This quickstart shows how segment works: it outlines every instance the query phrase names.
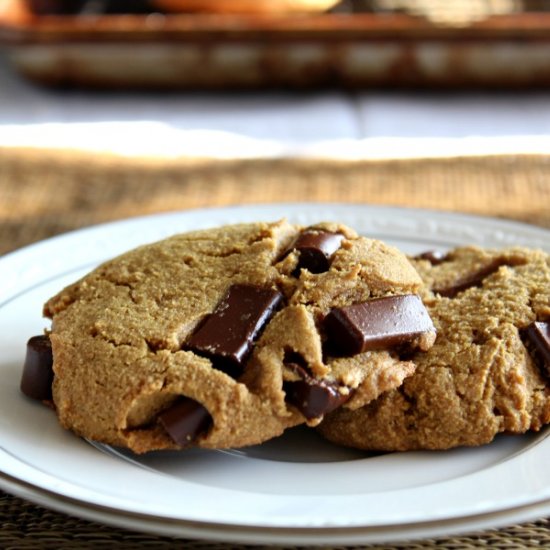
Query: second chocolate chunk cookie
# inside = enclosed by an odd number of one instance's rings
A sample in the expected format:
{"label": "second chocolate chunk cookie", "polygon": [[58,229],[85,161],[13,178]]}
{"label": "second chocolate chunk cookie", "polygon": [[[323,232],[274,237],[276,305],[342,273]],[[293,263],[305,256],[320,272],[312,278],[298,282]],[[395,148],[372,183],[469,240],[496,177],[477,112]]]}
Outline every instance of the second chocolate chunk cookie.
{"label": "second chocolate chunk cookie", "polygon": [[[48,301],[43,311],[52,318],[51,341],[53,352],[53,400],[61,424],[82,436],[142,452],[193,445],[208,448],[224,448],[256,444],[281,434],[286,428],[305,422],[316,425],[327,412],[342,405],[361,406],[388,390],[396,387],[414,371],[414,362],[400,358],[402,350],[429,349],[435,337],[433,325],[416,294],[422,281],[403,254],[379,242],[358,236],[348,227],[329,223],[305,229],[282,221],[229,226],[179,235],[129,252],[101,266]],[[393,312],[391,327],[382,324],[369,332],[361,323],[365,303],[389,316]],[[409,323],[411,315],[420,314],[421,322]],[[340,346],[347,334],[353,345]]]}
{"label": "second chocolate chunk cookie", "polygon": [[516,248],[498,251],[487,251],[474,247],[464,247],[452,251],[446,255],[427,254],[412,260],[425,282],[423,298],[438,330],[438,340],[429,352],[413,356],[418,370],[399,388],[391,391],[361,409],[354,411],[342,409],[328,416],[319,429],[331,441],[370,450],[445,449],[460,446],[474,446],[490,442],[499,432],[518,433],[539,429],[550,421],[550,342],[549,335],[550,307],[550,260],[547,253]]}

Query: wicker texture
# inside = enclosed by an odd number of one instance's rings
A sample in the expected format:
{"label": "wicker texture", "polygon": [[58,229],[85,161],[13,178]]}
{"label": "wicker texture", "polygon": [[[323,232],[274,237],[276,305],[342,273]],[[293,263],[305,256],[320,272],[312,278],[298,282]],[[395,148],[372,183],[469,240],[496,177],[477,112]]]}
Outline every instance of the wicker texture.
{"label": "wicker texture", "polygon": [[463,212],[509,218],[550,227],[550,156],[532,156],[366,162],[311,161],[306,160],[190,161],[131,160],[112,157],[95,157],[81,154],[23,151],[0,148],[0,254],[55,234],[101,222],[166,211],[224,205],[298,201],[362,203],[405,206]]}
{"label": "wicker texture", "polygon": [[[550,156],[528,156],[373,162],[349,162],[288,160],[217,161],[183,160],[179,161],[133,160],[110,157],[96,157],[66,152],[46,152],[0,149],[0,254],[56,234],[96,223],[138,215],[201,207],[253,203],[306,201],[382,204],[435,209],[495,216],[523,221],[550,228]],[[110,527],[56,513],[0,492],[0,548],[11,549],[149,548],[224,549],[241,547],[198,541],[183,541]],[[495,547],[503,549],[550,548],[550,519],[467,536],[361,548],[407,549],[433,548],[462,549]]]}

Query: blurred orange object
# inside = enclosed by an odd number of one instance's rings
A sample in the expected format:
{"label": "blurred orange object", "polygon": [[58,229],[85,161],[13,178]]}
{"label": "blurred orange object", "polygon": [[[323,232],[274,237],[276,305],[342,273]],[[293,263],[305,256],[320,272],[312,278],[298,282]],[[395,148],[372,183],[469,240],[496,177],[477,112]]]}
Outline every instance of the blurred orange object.
{"label": "blurred orange object", "polygon": [[340,0],[151,0],[152,5],[167,11],[178,12],[197,12],[220,13],[243,13],[256,14],[260,13],[273,15],[280,14],[318,12],[326,11],[338,4]]}
{"label": "blurred orange object", "polygon": [[30,13],[27,4],[18,0],[0,0],[0,25],[4,20],[8,21],[12,24],[22,24],[29,19]]}

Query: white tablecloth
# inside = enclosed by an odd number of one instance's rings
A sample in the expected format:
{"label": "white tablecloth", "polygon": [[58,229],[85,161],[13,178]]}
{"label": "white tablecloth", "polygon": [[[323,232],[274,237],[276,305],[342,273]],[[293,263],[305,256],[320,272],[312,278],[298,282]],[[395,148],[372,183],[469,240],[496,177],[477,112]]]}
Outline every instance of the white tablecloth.
{"label": "white tablecloth", "polygon": [[229,158],[292,156],[350,158],[404,158],[509,153],[550,153],[550,96],[547,92],[459,93],[413,92],[372,92],[350,93],[331,91],[311,93],[272,92],[256,93],[147,93],[67,91],[51,90],[35,86],[21,79],[0,55],[0,146],[24,146],[75,149],[108,152],[129,156],[142,155],[167,157],[198,156]]}

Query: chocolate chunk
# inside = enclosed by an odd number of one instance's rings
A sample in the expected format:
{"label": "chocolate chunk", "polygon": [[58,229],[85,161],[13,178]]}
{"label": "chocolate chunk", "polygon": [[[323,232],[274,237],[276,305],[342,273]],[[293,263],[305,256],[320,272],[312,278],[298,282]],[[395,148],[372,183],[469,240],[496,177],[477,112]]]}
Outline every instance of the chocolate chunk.
{"label": "chocolate chunk", "polygon": [[[275,312],[283,297],[281,293],[274,289],[257,287],[252,285],[237,284],[232,286],[213,312],[188,340],[186,348],[211,359],[214,367],[236,377],[241,373],[246,359],[251,351],[254,340],[258,337],[262,329]],[[189,445],[212,425],[213,420],[207,409],[199,403],[189,398],[181,398],[171,407],[159,415],[158,420],[172,439],[180,446]]]}
{"label": "chocolate chunk", "polygon": [[201,434],[207,431],[212,424],[212,417],[206,408],[196,401],[185,397],[180,399],[172,406],[159,415],[158,419],[160,423],[175,443],[181,446],[186,446],[192,443]]}
{"label": "chocolate chunk", "polygon": [[244,284],[237,284],[230,287],[226,295],[218,305],[216,309],[195,332],[187,341],[186,348],[200,355],[210,358],[215,367],[235,377],[241,373],[245,362],[251,351],[253,343],[259,335],[262,329],[273,315],[283,298],[282,294],[275,289],[258,287]]}
{"label": "chocolate chunk", "polygon": [[444,297],[454,298],[459,293],[473,287],[479,287],[485,278],[494,273],[502,266],[508,264],[502,259],[495,259],[495,260],[483,268],[471,274],[463,279],[452,285],[447,287],[436,287],[432,290]]}
{"label": "chocolate chunk", "polygon": [[339,249],[344,238],[341,234],[310,228],[302,231],[290,248],[286,252],[286,254],[293,250],[297,251],[299,256],[298,263],[295,275],[299,275],[300,269],[306,269],[312,273],[316,274],[328,271],[335,252]]}
{"label": "chocolate chunk", "polygon": [[435,331],[432,321],[420,298],[415,295],[402,295],[373,299],[366,302],[338,308],[333,308],[325,319],[324,326],[329,346],[337,350],[344,355],[353,355],[366,351],[388,349],[412,342],[422,334]]}
{"label": "chocolate chunk", "polygon": [[49,337],[42,335],[32,337],[28,340],[26,354],[20,386],[22,393],[31,398],[42,401],[52,401],[53,365],[53,357],[51,343]]}
{"label": "chocolate chunk", "polygon": [[548,376],[550,376],[550,322],[535,322],[526,327],[522,332],[522,338],[533,359],[540,369]]}
{"label": "chocolate chunk", "polygon": [[447,258],[447,254],[444,252],[436,250],[432,250],[416,255],[415,259],[427,260],[430,264],[434,265],[438,265],[444,262]]}
{"label": "chocolate chunk", "polygon": [[294,363],[286,363],[286,366],[293,370],[300,376],[301,380],[283,382],[283,389],[286,394],[286,398],[287,402],[294,406],[308,419],[318,418],[336,409],[348,400],[352,394],[348,391],[345,393],[340,393],[339,388],[336,384],[323,380],[318,380],[313,377],[302,367]]}

